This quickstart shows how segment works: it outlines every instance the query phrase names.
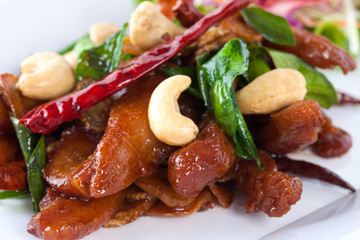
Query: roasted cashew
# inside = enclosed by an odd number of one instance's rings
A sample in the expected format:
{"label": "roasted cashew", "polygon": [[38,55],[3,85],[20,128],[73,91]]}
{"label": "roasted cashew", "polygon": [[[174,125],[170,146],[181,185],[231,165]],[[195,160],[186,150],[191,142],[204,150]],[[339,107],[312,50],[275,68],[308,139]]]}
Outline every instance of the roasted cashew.
{"label": "roasted cashew", "polygon": [[306,85],[306,81],[303,75],[296,70],[290,69],[275,69],[258,77],[249,84],[240,90],[236,92],[237,101],[240,109],[243,114],[268,114],[279,110],[299,100],[303,100],[307,92]]}
{"label": "roasted cashew", "polygon": [[150,127],[155,136],[160,140],[170,145],[179,146],[185,145],[193,140],[199,132],[199,130],[195,123],[190,119],[180,114],[179,106],[177,101],[181,93],[187,89],[191,85],[191,80],[188,76],[178,75],[177,76],[171,77],[159,84],[152,94],[149,105],[148,111],[148,115]]}
{"label": "roasted cashew", "polygon": [[24,96],[34,99],[44,100],[48,100],[62,96],[69,92],[73,89],[75,82],[75,76],[71,67],[64,57],[56,53],[50,52],[42,52],[31,55],[21,62],[21,74],[18,82],[16,86]]}
{"label": "roasted cashew", "polygon": [[166,32],[171,37],[182,34],[186,29],[177,25],[171,21],[165,16],[157,9],[156,5],[148,1],[143,1],[132,14],[129,22],[130,34],[130,39],[132,44],[142,49],[143,50],[147,50],[161,43],[162,43],[162,37]]}
{"label": "roasted cashew", "polygon": [[63,55],[63,56],[65,59],[67,61],[74,71],[75,72],[77,64],[78,64],[78,58],[75,52],[74,51],[70,51]]}
{"label": "roasted cashew", "polygon": [[105,22],[101,23],[92,24],[89,30],[89,35],[90,39],[95,46],[98,46],[105,42],[108,38],[119,31],[120,31],[119,27],[113,23],[108,22]]}

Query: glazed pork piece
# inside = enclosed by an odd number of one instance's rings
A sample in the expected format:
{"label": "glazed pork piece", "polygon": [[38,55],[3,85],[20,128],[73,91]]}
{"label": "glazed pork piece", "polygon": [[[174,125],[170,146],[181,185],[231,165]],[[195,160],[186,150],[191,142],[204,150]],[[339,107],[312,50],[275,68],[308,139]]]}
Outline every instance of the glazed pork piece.
{"label": "glazed pork piece", "polygon": [[67,198],[61,195],[52,189],[48,188],[45,196],[40,203],[41,212],[40,212],[33,216],[28,225],[27,231],[37,237],[47,240],[70,240],[79,239],[95,231],[108,221],[122,203],[123,199],[123,193],[120,192],[113,195],[97,199],[92,199],[87,201]]}
{"label": "glazed pork piece", "polygon": [[278,172],[276,164],[269,154],[264,151],[258,150],[260,160],[264,165],[263,172],[258,168],[255,161],[241,159],[238,164],[238,170],[236,174],[235,181],[238,189],[242,192],[246,194],[248,198],[245,204],[245,208],[247,212],[257,212],[262,211],[271,217],[280,217],[287,213],[296,202],[300,200],[302,192],[302,181],[297,177],[288,175],[284,173]]}
{"label": "glazed pork piece", "polygon": [[82,194],[72,183],[72,181],[79,165],[83,163],[94,151],[97,145],[98,141],[97,137],[85,132],[78,128],[74,127],[66,130],[62,133],[60,140],[59,140],[48,147],[48,162],[46,166],[43,170],[44,177],[48,184],[57,191],[67,196],[75,196],[85,198],[89,198],[88,194]]}
{"label": "glazed pork piece", "polygon": [[312,145],[312,149],[314,153],[324,158],[328,158],[339,157],[343,155],[348,152],[352,145],[352,138],[348,133],[332,124],[332,120],[327,116],[323,112],[323,116],[325,116],[326,123],[321,129],[318,135],[318,140]]}
{"label": "glazed pork piece", "polygon": [[[74,155],[67,157],[59,150],[55,153],[50,154],[49,164],[45,169],[45,177],[49,184],[60,192],[68,196],[87,198],[93,197],[97,198],[110,195],[126,188],[138,178],[144,176],[149,176],[157,171],[159,165],[165,161],[168,157],[176,148],[159,141],[152,133],[148,121],[147,112],[150,96],[157,85],[167,77],[158,74],[154,74],[143,78],[129,88],[125,94],[116,101],[112,107],[107,127],[104,135],[94,150],[94,144],[91,139],[84,137],[84,148],[79,145],[76,140],[67,139],[74,143],[59,143],[59,148],[64,148],[67,153]],[[184,112],[192,117],[196,116],[196,111],[192,111],[181,105],[192,106],[189,101],[184,100],[180,105],[180,109],[188,109]],[[88,145],[86,150],[85,145]]]}
{"label": "glazed pork piece", "polygon": [[326,123],[321,111],[320,106],[317,102],[310,100],[304,100],[302,101],[298,101],[281,111],[276,113],[270,114],[270,121],[257,133],[261,148],[271,153],[278,154],[283,154],[290,153],[308,146],[316,142],[318,137],[318,133],[321,127]]}
{"label": "glazed pork piece", "polygon": [[196,139],[188,145],[176,151],[169,157],[168,164],[168,175],[169,181],[174,190],[179,194],[186,197],[195,197],[209,184],[214,183],[227,175],[235,166],[236,160],[236,156],[233,143],[225,134],[219,126],[213,121],[209,121],[200,131]]}
{"label": "glazed pork piece", "polygon": [[27,190],[26,177],[26,171],[25,162],[22,160],[18,162],[19,151],[19,147],[13,128],[9,115],[9,110],[2,98],[3,97],[0,93],[0,190]]}

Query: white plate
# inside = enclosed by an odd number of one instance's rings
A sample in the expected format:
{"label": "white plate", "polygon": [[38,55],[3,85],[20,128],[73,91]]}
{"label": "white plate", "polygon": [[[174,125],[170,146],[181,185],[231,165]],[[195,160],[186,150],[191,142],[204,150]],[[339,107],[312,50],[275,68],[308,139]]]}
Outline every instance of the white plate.
{"label": "white plate", "polygon": [[[156,217],[143,217],[135,222],[122,227],[111,229],[101,229],[85,239],[156,239],[160,240],[171,239],[258,239],[279,229],[285,227],[285,233],[272,235],[267,239],[311,239],[311,237],[301,238],[293,238],[294,234],[286,234],[286,232],[297,233],[303,231],[299,224],[288,225],[293,222],[306,216],[325,206],[338,200],[349,194],[347,190],[318,181],[303,178],[304,190],[301,201],[293,207],[287,215],[281,218],[269,218],[262,213],[254,214],[245,214],[242,204],[245,200],[237,197],[230,209],[223,209],[219,207],[187,217],[166,218]],[[19,63],[30,53],[42,51],[56,51],[66,46],[85,34],[92,23],[102,21],[112,21],[118,23],[120,27],[128,18],[134,6],[133,0],[64,0],[60,1],[50,0],[0,0],[0,54],[0,73],[8,72],[17,74],[19,70]],[[360,154],[360,106],[355,107],[335,107],[326,112],[332,117],[335,124],[340,126],[352,134],[354,146],[348,154],[338,159],[326,160],[315,157],[306,151],[295,154],[294,157],[309,159],[334,171],[351,183],[358,189],[360,188],[360,179],[358,175],[360,164],[359,158]],[[24,200],[14,200],[0,201],[0,227],[1,239],[34,239],[26,231],[26,226],[32,215],[32,209],[30,199]],[[360,69],[344,77],[340,71],[324,72],[338,89],[360,96]],[[360,228],[348,229],[341,225],[330,230],[345,237],[356,233]],[[319,218],[311,218],[304,222],[319,225]],[[319,239],[320,228],[316,228],[313,232],[314,239]],[[334,215],[334,210],[325,211],[322,218]],[[359,216],[359,210],[353,210],[354,217]]]}

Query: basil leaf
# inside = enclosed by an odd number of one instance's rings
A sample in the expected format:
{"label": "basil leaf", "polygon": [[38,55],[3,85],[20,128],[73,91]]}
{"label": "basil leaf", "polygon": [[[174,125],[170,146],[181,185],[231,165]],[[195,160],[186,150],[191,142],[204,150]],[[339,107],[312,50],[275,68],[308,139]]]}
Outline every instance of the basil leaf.
{"label": "basil leaf", "polygon": [[190,77],[193,81],[196,80],[196,69],[193,67],[175,67],[163,66],[162,68],[161,66],[161,71],[162,71],[170,77],[172,76],[181,75],[185,75]]}
{"label": "basil leaf", "polygon": [[266,60],[264,56],[268,54],[265,49],[255,44],[252,44],[248,46],[248,48],[250,52],[249,64],[247,72],[244,74],[249,82],[253,81],[255,79],[259,76],[271,70],[271,69]]}
{"label": "basil leaf", "polygon": [[202,99],[202,96],[196,84],[196,69],[193,67],[175,67],[163,66],[160,70],[162,71],[170,77],[173,76],[180,75],[184,75],[189,76],[192,80],[191,86],[187,89],[187,92],[200,99]]}
{"label": "basil leaf", "polygon": [[210,82],[212,84],[217,80],[221,79],[226,85],[230,89],[232,86],[234,79],[238,76],[246,72],[248,66],[249,56],[249,52],[246,44],[242,40],[238,39],[233,39],[228,42],[218,53],[202,66],[204,70],[206,77]]}
{"label": "basil leaf", "polygon": [[324,22],[315,28],[314,31],[315,34],[321,35],[327,38],[335,44],[339,46],[349,52],[349,44],[348,39],[344,32],[332,22]]}
{"label": "basil leaf", "polygon": [[21,150],[25,161],[29,160],[34,148],[35,148],[40,138],[40,134],[33,134],[30,130],[30,129],[25,126],[20,124],[18,119],[14,117],[10,117],[10,118],[12,122],[18,139]]}
{"label": "basil leaf", "polygon": [[40,212],[39,204],[44,195],[45,187],[45,182],[42,175],[42,170],[45,166],[46,162],[45,155],[45,137],[43,134],[39,140],[30,158],[26,163],[27,167],[27,179],[29,187],[30,192],[32,197],[35,213]]}
{"label": "basil leaf", "polygon": [[153,3],[157,3],[156,2],[155,0],[135,0],[136,5],[138,5],[145,1],[149,1]]}
{"label": "basil leaf", "polygon": [[121,56],[121,61],[126,61],[132,59],[134,56],[132,54],[126,53]]}
{"label": "basil leaf", "polygon": [[33,202],[35,213],[39,212],[39,203],[43,196],[45,188],[45,182],[42,176],[42,170],[45,166],[45,137],[38,134],[31,133],[30,129],[20,124],[18,119],[11,117],[12,122],[20,145],[26,165],[27,171],[27,180],[30,192]]}
{"label": "basil leaf", "polygon": [[302,73],[306,80],[307,84],[307,94],[305,99],[309,99],[317,101],[322,107],[327,108],[338,103],[338,99],[337,94],[333,86],[326,76],[319,72],[307,63],[294,55],[274,50],[269,50],[270,55],[272,58],[276,67],[279,68],[291,68],[297,70]]}
{"label": "basil leaf", "polygon": [[21,198],[28,196],[29,193],[25,191],[0,191],[0,200],[8,199]]}
{"label": "basil leaf", "polygon": [[113,71],[118,68],[121,59],[121,55],[124,38],[127,26],[127,24],[124,24],[123,29],[109,38],[102,45],[86,50],[82,51],[79,58],[79,62],[76,68],[76,75],[78,81],[82,81],[85,77],[90,77],[96,80],[100,80],[107,74]]}
{"label": "basil leaf", "polygon": [[210,90],[211,86],[207,79],[205,75],[205,72],[202,66],[210,57],[211,56],[210,53],[206,53],[196,57],[196,64],[197,72],[198,84],[203,101],[204,99],[204,104],[206,108],[210,111],[212,110],[212,108],[210,96]]}
{"label": "basil leaf", "polygon": [[237,104],[233,87],[233,82],[236,77],[243,74],[247,71],[248,65],[249,52],[245,43],[239,39],[233,39],[226,44],[216,55],[206,62],[201,64],[208,56],[205,55],[198,59],[198,65],[202,64],[199,70],[198,68],[198,76],[200,75],[201,80],[204,87],[199,86],[202,91],[209,91],[208,94],[204,93],[203,95],[209,95],[210,97],[211,108],[208,108],[214,110],[216,120],[219,125],[228,135],[232,137],[236,148],[236,152],[239,157],[256,160],[259,166],[262,170],[263,166],[258,157],[255,144],[254,144],[246,124]]}
{"label": "basil leaf", "polygon": [[78,57],[80,56],[83,51],[94,47],[94,45],[90,39],[89,33],[79,39],[76,43],[73,50]]}
{"label": "basil leaf", "polygon": [[73,50],[77,42],[77,41],[73,43],[63,49],[57,52],[61,55],[63,55]]}
{"label": "basil leaf", "polygon": [[247,23],[261,34],[266,39],[276,44],[294,46],[296,45],[296,43],[294,35],[287,20],[282,17],[275,15],[255,6],[245,8],[241,11],[244,18]]}

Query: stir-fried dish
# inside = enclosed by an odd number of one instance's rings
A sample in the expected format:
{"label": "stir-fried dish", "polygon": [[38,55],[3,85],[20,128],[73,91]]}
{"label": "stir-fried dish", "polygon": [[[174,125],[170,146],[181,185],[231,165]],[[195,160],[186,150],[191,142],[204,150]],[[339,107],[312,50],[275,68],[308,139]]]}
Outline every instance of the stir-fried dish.
{"label": "stir-fried dish", "polygon": [[184,216],[219,205],[227,209],[232,204],[234,191],[238,191],[248,197],[244,206],[247,213],[262,211],[270,217],[282,217],[301,199],[303,188],[301,176],[323,180],[354,192],[354,187],[334,173],[310,162],[290,159],[286,154],[307,148],[322,158],[334,158],[346,154],[352,145],[352,136],[334,124],[322,109],[336,105],[360,103],[356,97],[337,92],[329,80],[315,68],[332,69],[339,66],[345,75],[357,67],[350,49],[335,43],[328,36],[313,33],[304,28],[306,18],[302,14],[293,25],[294,15],[282,17],[269,12],[275,1],[258,1],[244,0],[214,1],[197,7],[192,0],[158,0],[156,4],[150,1],[142,1],[121,29],[113,23],[100,23],[92,25],[88,34],[60,52],[44,52],[32,54],[21,63],[21,74],[17,76],[7,73],[1,75],[0,122],[0,199],[22,197],[31,194],[35,212],[27,227],[29,233],[44,239],[79,239],[102,227],[115,227],[129,223],[143,216]]}

